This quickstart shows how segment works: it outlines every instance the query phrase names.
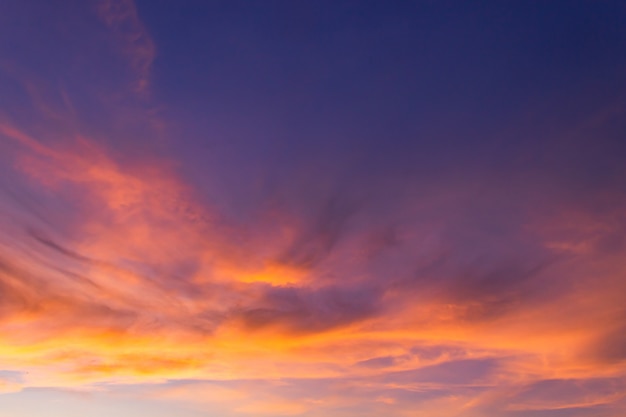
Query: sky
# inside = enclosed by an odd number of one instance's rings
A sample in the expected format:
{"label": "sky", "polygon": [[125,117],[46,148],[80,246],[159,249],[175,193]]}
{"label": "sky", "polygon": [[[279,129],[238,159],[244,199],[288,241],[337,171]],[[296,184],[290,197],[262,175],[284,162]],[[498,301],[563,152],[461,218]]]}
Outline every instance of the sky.
{"label": "sky", "polygon": [[626,6],[621,0],[402,1],[336,0],[0,0],[0,417],[380,417],[619,417],[626,414]]}

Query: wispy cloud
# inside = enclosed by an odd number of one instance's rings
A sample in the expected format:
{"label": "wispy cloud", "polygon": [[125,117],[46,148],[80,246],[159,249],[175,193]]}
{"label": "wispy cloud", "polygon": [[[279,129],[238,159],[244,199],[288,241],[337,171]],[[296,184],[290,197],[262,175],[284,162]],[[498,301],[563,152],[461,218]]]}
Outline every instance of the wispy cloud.
{"label": "wispy cloud", "polygon": [[151,77],[151,68],[156,55],[156,49],[155,44],[139,16],[134,1],[130,0],[98,0],[97,9],[101,18],[113,33],[115,41],[119,44],[120,51],[128,60],[130,68],[134,74],[133,90],[140,95],[147,95],[150,89]]}

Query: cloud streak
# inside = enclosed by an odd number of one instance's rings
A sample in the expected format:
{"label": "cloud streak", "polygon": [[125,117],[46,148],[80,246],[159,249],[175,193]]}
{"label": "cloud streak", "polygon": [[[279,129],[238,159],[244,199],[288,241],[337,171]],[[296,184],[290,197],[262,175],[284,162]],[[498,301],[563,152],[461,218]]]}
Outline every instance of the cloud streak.
{"label": "cloud streak", "polygon": [[130,68],[134,73],[135,77],[132,87],[133,91],[141,95],[146,95],[150,89],[151,68],[156,55],[156,47],[146,28],[140,19],[135,5],[132,0],[98,0],[97,9],[100,17],[112,33],[115,40],[120,45],[120,49],[128,60]]}

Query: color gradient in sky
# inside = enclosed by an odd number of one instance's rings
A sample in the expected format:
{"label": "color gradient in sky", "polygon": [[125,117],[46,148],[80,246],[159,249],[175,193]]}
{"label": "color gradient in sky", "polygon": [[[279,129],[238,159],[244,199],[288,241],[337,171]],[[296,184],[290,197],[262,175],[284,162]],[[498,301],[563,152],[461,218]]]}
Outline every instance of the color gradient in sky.
{"label": "color gradient in sky", "polygon": [[0,0],[0,417],[565,417],[620,417],[626,415],[626,4],[620,0],[403,1],[335,0]]}

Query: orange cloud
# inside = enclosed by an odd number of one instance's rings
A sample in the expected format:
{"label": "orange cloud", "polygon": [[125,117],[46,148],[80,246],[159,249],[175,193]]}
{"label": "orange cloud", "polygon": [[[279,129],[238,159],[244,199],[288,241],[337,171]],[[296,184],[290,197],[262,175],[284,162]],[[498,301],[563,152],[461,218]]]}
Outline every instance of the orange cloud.
{"label": "orange cloud", "polygon": [[[500,241],[481,231],[481,216],[474,215],[475,193],[501,204],[502,197],[490,185],[442,184],[419,198],[403,200],[391,215],[398,226],[380,226],[377,215],[363,215],[356,205],[333,195],[306,214],[282,207],[244,227],[227,221],[178,175],[171,161],[149,156],[126,155],[64,119],[66,112],[55,110],[31,82],[28,90],[42,116],[36,128],[25,128],[5,117],[0,124],[1,156],[23,194],[22,200],[2,196],[0,232],[0,356],[4,369],[29,372],[18,381],[0,377],[0,392],[36,386],[67,387],[141,383],[152,387],[145,396],[191,402],[201,409],[216,405],[240,415],[309,415],[482,416],[514,411],[538,411],[611,405],[623,400],[626,365],[625,310],[623,304],[626,248],[621,237],[626,232],[625,201],[608,197],[612,208],[601,211],[549,201],[529,217]],[[146,96],[156,48],[131,1],[100,1],[99,15],[118,41],[135,77],[134,92]],[[551,400],[538,392],[545,385],[561,397]],[[65,129],[45,129],[51,118]],[[38,204],[23,204],[31,195]]]}
{"label": "orange cloud", "polygon": [[[79,206],[80,216],[72,219],[75,236],[60,244],[55,238],[35,230],[24,236],[27,251],[3,249],[6,261],[0,274],[4,297],[2,321],[3,345],[0,354],[13,369],[33,368],[29,383],[66,386],[102,381],[160,381],[183,378],[228,380],[300,378],[326,379],[373,385],[379,389],[435,391],[448,385],[444,381],[402,382],[403,372],[431,373],[443,365],[500,358],[499,370],[483,383],[519,386],[546,379],[623,377],[625,366],[600,367],[588,358],[604,354],[598,340],[616,337],[622,312],[616,290],[599,284],[611,282],[620,287],[623,267],[615,255],[576,251],[568,260],[526,271],[508,267],[496,272],[487,269],[465,277],[474,288],[497,278],[491,274],[517,274],[526,287],[486,287],[484,293],[465,292],[459,282],[431,287],[404,281],[379,289],[329,288],[314,285],[315,268],[295,268],[281,263],[278,248],[242,268],[227,235],[214,226],[215,213],[193,201],[193,194],[164,163],[140,161],[124,167],[96,143],[81,136],[63,146],[47,146],[13,126],[0,125],[2,135],[21,145],[16,166],[46,191]],[[237,408],[241,413],[296,414],[309,408],[274,396],[274,400],[252,400]],[[615,229],[564,222],[577,233],[592,230],[594,243]],[[555,298],[527,292],[539,281],[548,292],[550,279],[564,291]],[[569,240],[548,229],[544,246],[558,253]],[[381,406],[402,408],[403,400],[397,396],[378,396]],[[498,296],[518,303],[500,307]],[[469,395],[463,404],[474,404]],[[560,239],[557,248],[550,241]]]}

